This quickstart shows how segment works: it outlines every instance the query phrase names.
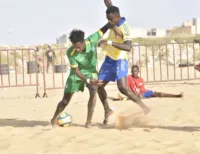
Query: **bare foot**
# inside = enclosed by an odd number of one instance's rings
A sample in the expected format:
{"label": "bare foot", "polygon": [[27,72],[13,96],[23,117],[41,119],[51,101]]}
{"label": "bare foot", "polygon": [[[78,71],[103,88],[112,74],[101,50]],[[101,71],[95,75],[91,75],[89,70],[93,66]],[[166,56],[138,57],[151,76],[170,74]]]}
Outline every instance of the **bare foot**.
{"label": "bare foot", "polygon": [[91,124],[87,123],[86,123],[85,127],[87,128],[91,128]]}
{"label": "bare foot", "polygon": [[51,121],[51,125],[54,127],[56,123],[56,119],[53,119],[52,117]]}
{"label": "bare foot", "polygon": [[184,93],[182,92],[183,93],[179,94],[179,97],[184,97]]}
{"label": "bare foot", "polygon": [[114,113],[113,110],[108,111],[110,112],[105,113],[105,118],[103,122],[104,126],[105,125],[109,122],[108,121],[109,116],[113,114]]}

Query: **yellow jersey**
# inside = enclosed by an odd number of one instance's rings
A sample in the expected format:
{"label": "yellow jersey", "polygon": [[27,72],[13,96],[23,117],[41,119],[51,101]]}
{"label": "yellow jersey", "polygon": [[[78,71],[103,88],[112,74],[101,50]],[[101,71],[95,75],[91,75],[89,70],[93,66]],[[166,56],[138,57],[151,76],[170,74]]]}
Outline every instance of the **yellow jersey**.
{"label": "yellow jersey", "polygon": [[[122,18],[121,22],[117,25],[121,31],[123,35],[123,38],[118,38],[117,40],[115,32],[111,29],[108,36],[106,40],[110,40],[117,43],[123,43],[125,41],[129,41],[129,40],[131,41],[132,40],[130,27],[129,26],[127,23],[125,18]],[[123,59],[127,59],[128,61],[128,52],[126,51],[121,50],[114,47],[110,45],[104,45],[103,48],[102,47],[104,53],[112,59],[115,60]]]}

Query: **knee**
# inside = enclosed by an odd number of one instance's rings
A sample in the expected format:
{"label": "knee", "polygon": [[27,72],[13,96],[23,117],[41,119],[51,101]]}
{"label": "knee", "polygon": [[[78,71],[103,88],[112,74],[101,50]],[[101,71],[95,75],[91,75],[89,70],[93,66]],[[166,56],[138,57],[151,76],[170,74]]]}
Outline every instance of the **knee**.
{"label": "knee", "polygon": [[105,87],[102,87],[100,86],[97,91],[100,98],[102,99],[106,99],[107,98],[107,94],[104,88]]}
{"label": "knee", "polygon": [[97,87],[95,86],[91,86],[90,88],[89,86],[90,98],[91,99],[94,101],[96,101]]}
{"label": "knee", "polygon": [[88,84],[86,85],[90,92],[94,93],[97,92],[98,86],[96,85]]}
{"label": "knee", "polygon": [[104,92],[104,87],[100,86],[99,86],[97,90],[98,93],[100,93]]}
{"label": "knee", "polygon": [[121,86],[117,88],[119,89],[119,90],[122,94],[127,95],[128,93],[128,91],[127,87],[123,86]]}

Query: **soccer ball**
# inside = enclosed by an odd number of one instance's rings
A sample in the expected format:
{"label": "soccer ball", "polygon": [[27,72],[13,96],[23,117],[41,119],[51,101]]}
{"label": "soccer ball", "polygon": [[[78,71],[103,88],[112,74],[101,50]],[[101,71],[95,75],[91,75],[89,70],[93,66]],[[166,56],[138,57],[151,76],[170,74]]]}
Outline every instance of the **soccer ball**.
{"label": "soccer ball", "polygon": [[118,95],[118,99],[123,100],[127,100],[128,98],[128,97],[119,92]]}
{"label": "soccer ball", "polygon": [[72,121],[72,116],[70,114],[66,113],[61,113],[58,119],[57,120],[58,125],[61,127],[69,127],[71,125]]}

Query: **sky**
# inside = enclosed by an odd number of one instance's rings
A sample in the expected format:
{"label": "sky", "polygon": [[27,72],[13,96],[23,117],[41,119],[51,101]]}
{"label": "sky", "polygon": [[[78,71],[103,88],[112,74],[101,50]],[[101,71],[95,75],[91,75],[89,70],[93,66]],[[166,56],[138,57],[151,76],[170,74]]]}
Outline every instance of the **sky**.
{"label": "sky", "polygon": [[[76,28],[81,29],[88,34],[92,33],[99,29],[107,22],[105,13],[106,9],[103,0],[0,0],[0,44],[17,45],[34,45],[46,43],[56,43],[56,37],[60,36],[63,34],[68,34],[72,29]],[[119,7],[122,16],[126,17],[128,23],[131,26],[146,28],[164,28],[181,25],[183,21],[190,20],[197,17],[200,17],[200,0],[112,0],[113,4]],[[9,33],[9,29],[12,29],[11,33]]]}

